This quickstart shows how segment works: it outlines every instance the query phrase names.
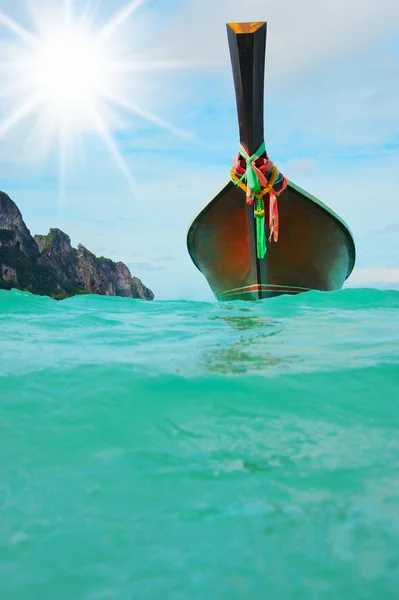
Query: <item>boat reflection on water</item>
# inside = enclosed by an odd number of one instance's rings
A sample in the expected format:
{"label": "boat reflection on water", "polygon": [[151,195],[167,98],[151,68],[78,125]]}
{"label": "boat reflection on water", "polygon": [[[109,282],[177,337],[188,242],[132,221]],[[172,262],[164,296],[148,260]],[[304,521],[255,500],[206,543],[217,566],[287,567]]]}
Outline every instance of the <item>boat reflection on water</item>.
{"label": "boat reflection on water", "polygon": [[[236,314],[218,315],[208,319],[212,321],[217,321],[227,324],[231,329],[242,333],[234,341],[226,344],[222,343],[207,352],[201,364],[213,373],[228,374],[243,374],[253,371],[259,373],[273,367],[275,368],[301,359],[296,356],[280,356],[282,344],[275,345],[275,340],[284,330],[283,321],[261,316],[249,314],[253,311],[243,308],[238,310],[247,314],[237,316],[237,309],[224,304],[224,311]],[[273,344],[268,342],[273,338]]]}

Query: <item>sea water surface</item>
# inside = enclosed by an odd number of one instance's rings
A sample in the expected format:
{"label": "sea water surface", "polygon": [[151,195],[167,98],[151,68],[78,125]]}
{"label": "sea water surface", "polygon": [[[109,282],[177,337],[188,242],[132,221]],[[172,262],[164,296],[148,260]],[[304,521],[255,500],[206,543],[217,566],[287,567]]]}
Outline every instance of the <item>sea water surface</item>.
{"label": "sea water surface", "polygon": [[26,293],[0,291],[0,599],[5,600],[276,600],[397,599],[399,586],[399,292],[368,289],[286,296],[256,303],[147,302],[85,295],[60,302]]}

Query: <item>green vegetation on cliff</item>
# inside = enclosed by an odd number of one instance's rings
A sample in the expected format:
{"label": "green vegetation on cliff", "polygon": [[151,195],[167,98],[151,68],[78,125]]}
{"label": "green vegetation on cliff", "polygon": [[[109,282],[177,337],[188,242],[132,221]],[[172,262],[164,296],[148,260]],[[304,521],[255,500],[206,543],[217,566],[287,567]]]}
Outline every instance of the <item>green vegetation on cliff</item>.
{"label": "green vegetation on cliff", "polygon": [[3,242],[9,242],[13,239],[14,235],[14,234],[11,230],[7,229],[0,229],[0,244]]}
{"label": "green vegetation on cliff", "polygon": [[42,251],[43,252],[50,250],[54,240],[55,236],[55,229],[51,228],[48,233],[49,234],[41,236],[45,239],[44,247]]}
{"label": "green vegetation on cliff", "polygon": [[[75,295],[86,294],[86,291],[67,282],[63,282],[62,289],[57,283],[53,272],[50,268],[41,265],[33,258],[31,258],[18,249],[5,246],[0,246],[0,264],[3,264],[17,271],[18,275],[18,287],[23,290],[30,291],[35,294],[51,296],[56,299],[63,299]],[[0,288],[9,290],[15,287],[15,283],[6,281],[0,276]]]}

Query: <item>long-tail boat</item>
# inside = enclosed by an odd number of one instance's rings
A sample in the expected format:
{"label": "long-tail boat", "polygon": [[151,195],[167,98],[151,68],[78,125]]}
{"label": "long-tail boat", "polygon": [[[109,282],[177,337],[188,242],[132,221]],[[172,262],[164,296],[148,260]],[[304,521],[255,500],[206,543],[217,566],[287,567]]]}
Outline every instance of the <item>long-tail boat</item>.
{"label": "long-tail boat", "polygon": [[189,228],[187,242],[190,255],[194,263],[205,277],[218,300],[255,300],[283,294],[294,294],[311,290],[331,291],[340,289],[353,270],[355,259],[355,246],[351,232],[342,219],[320,201],[287,179],[269,159],[264,142],[264,85],[266,38],[266,22],[249,23],[228,23],[227,29],[237,106],[240,140],[239,154],[234,160],[230,181],[197,215]]}

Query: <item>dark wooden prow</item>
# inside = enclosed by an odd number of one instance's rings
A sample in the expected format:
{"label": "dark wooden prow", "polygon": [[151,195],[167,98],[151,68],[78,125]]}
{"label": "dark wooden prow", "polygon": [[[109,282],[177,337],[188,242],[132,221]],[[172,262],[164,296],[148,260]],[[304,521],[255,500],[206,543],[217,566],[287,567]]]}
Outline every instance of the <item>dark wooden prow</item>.
{"label": "dark wooden prow", "polygon": [[264,139],[264,88],[266,40],[267,22],[255,22],[253,23],[227,23],[227,30],[235,90],[239,125],[240,140],[247,149],[250,155],[257,151]]}
{"label": "dark wooden prow", "polygon": [[[235,90],[237,107],[240,141],[246,148],[250,156],[256,152],[264,140],[264,87],[265,65],[266,37],[267,26],[266,22],[256,22],[254,23],[227,23],[227,31]],[[256,224],[253,215],[253,206],[247,206],[246,208],[251,258],[252,264],[256,265],[257,280],[259,284],[267,283],[267,259],[257,259],[256,242]],[[259,299],[263,292],[259,291]]]}

